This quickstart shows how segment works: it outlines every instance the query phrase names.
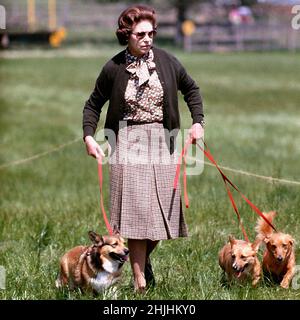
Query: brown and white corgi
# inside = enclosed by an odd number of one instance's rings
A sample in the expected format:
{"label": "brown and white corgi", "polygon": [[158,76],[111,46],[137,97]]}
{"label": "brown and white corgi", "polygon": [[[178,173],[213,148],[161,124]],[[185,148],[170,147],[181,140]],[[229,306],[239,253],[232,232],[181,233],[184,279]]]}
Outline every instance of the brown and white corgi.
{"label": "brown and white corgi", "polygon": [[125,241],[118,233],[111,236],[106,235],[102,236],[92,231],[89,232],[89,237],[93,243],[91,246],[78,246],[73,248],[63,255],[63,256],[60,260],[60,273],[58,278],[56,281],[56,287],[59,288],[63,286],[67,286],[71,289],[78,287],[83,289],[90,290],[98,293],[103,291],[115,283],[120,278],[123,264],[128,260],[129,251],[125,246]]}

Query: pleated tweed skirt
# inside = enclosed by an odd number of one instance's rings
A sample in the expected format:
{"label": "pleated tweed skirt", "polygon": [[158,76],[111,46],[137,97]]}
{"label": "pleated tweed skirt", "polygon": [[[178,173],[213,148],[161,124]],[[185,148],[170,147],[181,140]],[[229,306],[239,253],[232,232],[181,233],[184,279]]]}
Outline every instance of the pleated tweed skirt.
{"label": "pleated tweed skirt", "polygon": [[171,239],[188,236],[188,232],[183,213],[179,184],[175,193],[173,189],[173,184],[175,175],[178,156],[176,150],[171,156],[165,141],[163,124],[157,122],[148,124],[139,124],[129,125],[120,129],[116,147],[114,151],[110,156],[110,222],[113,229],[118,230],[124,238],[135,239],[145,239],[156,240]]}

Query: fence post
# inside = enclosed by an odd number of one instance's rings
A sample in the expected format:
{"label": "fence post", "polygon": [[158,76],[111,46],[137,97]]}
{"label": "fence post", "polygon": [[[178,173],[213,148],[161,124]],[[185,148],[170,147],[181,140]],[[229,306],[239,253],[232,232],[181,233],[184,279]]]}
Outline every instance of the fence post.
{"label": "fence post", "polygon": [[184,47],[184,51],[189,52],[193,51],[192,50],[192,39],[190,35],[184,35],[183,43]]}
{"label": "fence post", "polygon": [[244,49],[243,42],[244,44],[243,40],[242,31],[242,26],[240,26],[236,25],[235,27],[234,25],[234,30],[236,46],[236,50],[239,51],[243,51]]}
{"label": "fence post", "polygon": [[35,31],[36,27],[36,7],[35,0],[27,0],[27,11],[28,27],[29,31]]}
{"label": "fence post", "polygon": [[48,0],[48,27],[50,31],[55,30],[57,26],[57,21],[56,4],[56,0]]}
{"label": "fence post", "polygon": [[191,37],[194,32],[195,32],[196,28],[194,22],[190,20],[187,20],[183,22],[182,27],[182,31],[184,36],[183,41],[184,50],[188,52],[191,52],[192,50],[192,39]]}
{"label": "fence post", "polygon": [[285,30],[287,30],[288,48],[289,51],[294,52],[296,51],[296,46],[297,48],[296,42],[297,44],[297,38],[296,40],[297,36],[296,31],[289,27]]}

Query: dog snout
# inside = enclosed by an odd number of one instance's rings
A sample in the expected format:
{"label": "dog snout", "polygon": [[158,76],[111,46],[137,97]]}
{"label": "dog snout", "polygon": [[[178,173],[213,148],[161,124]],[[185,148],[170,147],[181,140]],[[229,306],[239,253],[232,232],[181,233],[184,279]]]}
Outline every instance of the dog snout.
{"label": "dog snout", "polygon": [[236,261],[232,266],[232,267],[235,272],[239,272],[244,270],[248,264],[247,262],[245,265],[239,265]]}
{"label": "dog snout", "polygon": [[232,268],[236,271],[238,271],[239,268],[235,262],[232,266]]}
{"label": "dog snout", "polygon": [[125,248],[127,249],[124,249],[124,254],[127,255],[129,254],[129,249]]}
{"label": "dog snout", "polygon": [[283,258],[280,254],[277,258],[278,261],[281,262],[283,261]]}

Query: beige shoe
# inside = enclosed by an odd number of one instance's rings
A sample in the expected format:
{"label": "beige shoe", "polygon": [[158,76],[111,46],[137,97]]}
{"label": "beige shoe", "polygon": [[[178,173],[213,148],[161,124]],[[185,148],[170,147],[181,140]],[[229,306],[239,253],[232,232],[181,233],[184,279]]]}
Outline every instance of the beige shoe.
{"label": "beige shoe", "polygon": [[139,278],[134,280],[134,291],[135,293],[144,294],[146,290],[146,283],[145,276],[142,272],[141,275]]}

